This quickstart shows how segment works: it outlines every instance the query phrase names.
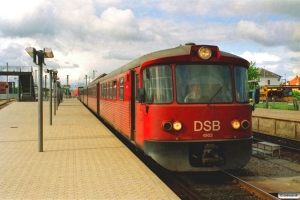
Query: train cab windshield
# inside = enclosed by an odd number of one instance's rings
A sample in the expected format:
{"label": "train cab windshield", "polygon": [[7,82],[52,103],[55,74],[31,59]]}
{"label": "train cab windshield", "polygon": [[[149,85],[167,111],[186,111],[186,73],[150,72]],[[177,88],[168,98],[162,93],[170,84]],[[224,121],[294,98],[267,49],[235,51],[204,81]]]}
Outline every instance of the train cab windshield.
{"label": "train cab windshield", "polygon": [[[231,103],[235,97],[236,101],[240,103],[248,102],[247,73],[247,69],[243,67],[234,67],[235,85],[235,94],[233,91],[230,67],[226,65],[175,65],[176,101],[179,103],[187,104],[194,103]],[[147,68],[143,71],[143,87],[145,90],[145,103],[170,103],[174,102],[173,95],[174,90],[172,84],[172,67],[169,65],[160,65]]]}
{"label": "train cab windshield", "polygon": [[178,103],[228,103],[233,101],[232,91],[232,87],[230,71],[230,67],[225,65],[178,65],[175,67],[176,87],[176,97]]}

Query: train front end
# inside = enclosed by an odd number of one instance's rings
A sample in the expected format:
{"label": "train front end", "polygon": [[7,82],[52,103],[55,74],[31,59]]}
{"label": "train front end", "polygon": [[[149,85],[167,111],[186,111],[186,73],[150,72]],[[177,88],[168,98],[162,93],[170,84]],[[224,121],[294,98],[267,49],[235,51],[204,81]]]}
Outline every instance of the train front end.
{"label": "train front end", "polygon": [[234,55],[219,51],[218,47],[191,45],[189,56],[167,58],[156,63],[150,63],[142,68],[141,74],[140,105],[138,111],[143,122],[143,133],[142,144],[144,151],[163,167],[173,171],[214,171],[241,168],[247,164],[252,154],[252,107],[249,103],[248,90],[247,70],[249,63],[245,60]]}

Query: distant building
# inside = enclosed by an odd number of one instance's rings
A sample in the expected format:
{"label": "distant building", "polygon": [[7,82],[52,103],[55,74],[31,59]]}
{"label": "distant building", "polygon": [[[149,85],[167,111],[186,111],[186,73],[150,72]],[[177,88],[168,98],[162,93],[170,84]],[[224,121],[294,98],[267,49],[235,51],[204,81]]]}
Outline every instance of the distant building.
{"label": "distant building", "polygon": [[296,85],[300,86],[300,76],[299,78],[297,74],[296,77],[292,79],[289,81],[289,85]]}
{"label": "distant building", "polygon": [[[0,82],[0,94],[6,94],[6,82]],[[11,95],[12,91],[12,82],[8,82],[9,88],[9,92]]]}
{"label": "distant building", "polygon": [[300,78],[297,74],[296,77],[292,79],[289,81],[289,85],[294,86],[298,86],[298,88],[294,88],[291,90],[295,91],[298,91],[299,93],[300,87]]}
{"label": "distant building", "polygon": [[259,85],[280,85],[281,81],[280,82],[281,77],[280,75],[276,74],[273,72],[267,70],[263,68],[259,68],[258,71],[260,75],[259,80]]}

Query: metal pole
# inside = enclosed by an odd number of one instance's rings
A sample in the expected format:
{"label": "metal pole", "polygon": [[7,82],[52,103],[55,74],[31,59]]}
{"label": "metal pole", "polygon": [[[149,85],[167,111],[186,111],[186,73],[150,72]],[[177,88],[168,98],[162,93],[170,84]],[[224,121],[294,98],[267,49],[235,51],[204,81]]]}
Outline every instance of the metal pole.
{"label": "metal pole", "polygon": [[35,70],[35,84],[37,84],[37,70]]}
{"label": "metal pole", "polygon": [[265,66],[264,68],[264,81],[266,82],[265,85],[267,85],[267,83],[265,77]]}
{"label": "metal pole", "polygon": [[59,87],[57,86],[59,86],[57,82],[56,84],[56,110],[58,110],[59,102]]}
{"label": "metal pole", "polygon": [[54,115],[56,115],[56,81],[54,84]]}
{"label": "metal pole", "polygon": [[[6,87],[6,101],[8,101],[9,97],[8,99],[9,89],[8,78],[8,74],[7,76]],[[8,62],[7,64],[7,73],[8,71]]]}
{"label": "metal pole", "polygon": [[41,50],[37,52],[38,56],[38,73],[39,77],[38,92],[38,140],[39,140],[38,144],[39,152],[43,152],[43,87],[42,82],[43,76],[42,78],[43,72],[43,66],[44,52]]}
{"label": "metal pole", "polygon": [[20,76],[18,76],[18,102],[20,102],[20,90],[21,92],[20,87]]}
{"label": "metal pole", "polygon": [[49,72],[50,76],[50,87],[49,85],[50,89],[50,103],[49,101],[50,107],[50,111],[49,109],[50,113],[50,125],[52,125],[52,71]]}
{"label": "metal pole", "polygon": [[[66,97],[69,98],[69,93],[68,88],[66,88],[66,95],[67,93]],[[67,86],[69,85],[69,75],[67,75]]]}
{"label": "metal pole", "polygon": [[32,89],[32,80],[30,76],[30,97],[31,101],[33,101],[33,97],[32,99],[33,96]]}
{"label": "metal pole", "polygon": [[45,100],[48,100],[46,99],[47,97],[46,90],[47,86],[46,81],[47,79],[47,75],[45,75]]}
{"label": "metal pole", "polygon": [[285,85],[287,85],[286,73],[285,76]]}
{"label": "metal pole", "polygon": [[56,107],[58,111],[58,107],[60,103],[60,97],[61,89],[60,84],[57,85],[60,86],[56,88],[58,89],[57,92],[57,107]]}
{"label": "metal pole", "polygon": [[87,85],[87,75],[85,75],[86,83],[86,87]]}

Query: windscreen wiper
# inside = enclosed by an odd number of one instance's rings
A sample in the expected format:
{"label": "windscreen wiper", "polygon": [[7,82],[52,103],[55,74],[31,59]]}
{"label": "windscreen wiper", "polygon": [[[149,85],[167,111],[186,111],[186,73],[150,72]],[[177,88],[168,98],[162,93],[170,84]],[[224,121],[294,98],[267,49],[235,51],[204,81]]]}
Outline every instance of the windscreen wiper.
{"label": "windscreen wiper", "polygon": [[208,106],[209,106],[211,102],[219,92],[223,87],[225,84],[223,84],[214,95],[209,101],[207,105]]}

